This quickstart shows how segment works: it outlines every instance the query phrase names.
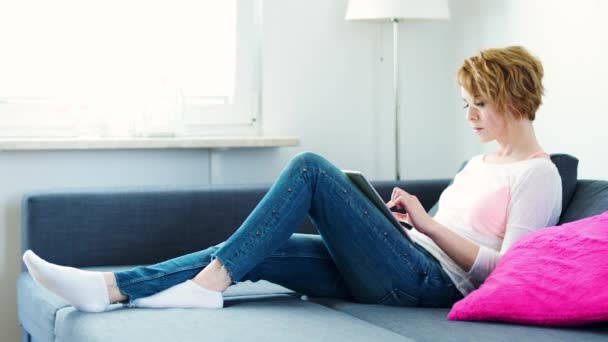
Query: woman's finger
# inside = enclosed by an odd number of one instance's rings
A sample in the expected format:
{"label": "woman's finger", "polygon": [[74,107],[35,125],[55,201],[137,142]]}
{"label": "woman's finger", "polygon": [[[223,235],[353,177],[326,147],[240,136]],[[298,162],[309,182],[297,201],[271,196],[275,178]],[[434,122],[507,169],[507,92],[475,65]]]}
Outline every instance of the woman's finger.
{"label": "woman's finger", "polygon": [[397,196],[397,193],[398,189],[399,188],[395,187],[392,192],[391,196],[391,200],[394,201]]}
{"label": "woman's finger", "polygon": [[400,201],[401,197],[399,195],[397,198],[390,201],[386,203],[387,207],[390,209],[394,208],[401,209],[405,208],[404,204]]}
{"label": "woman's finger", "polygon": [[395,202],[397,202],[397,198],[405,193],[405,191],[397,187],[396,186],[393,190],[391,197],[391,201],[392,200]]}
{"label": "woman's finger", "polygon": [[400,194],[399,194],[395,201],[395,202],[399,204],[399,208],[405,208],[404,197]]}

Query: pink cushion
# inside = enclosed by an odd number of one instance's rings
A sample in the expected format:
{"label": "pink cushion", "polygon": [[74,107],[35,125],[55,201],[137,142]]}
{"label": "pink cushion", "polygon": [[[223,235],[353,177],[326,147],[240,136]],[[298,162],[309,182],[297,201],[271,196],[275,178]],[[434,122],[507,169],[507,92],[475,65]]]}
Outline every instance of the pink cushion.
{"label": "pink cushion", "polygon": [[480,287],[455,304],[447,316],[451,320],[488,320],[540,325],[570,326],[608,320],[608,211],[599,215],[558,226],[545,228],[522,237],[503,256],[495,269]]}

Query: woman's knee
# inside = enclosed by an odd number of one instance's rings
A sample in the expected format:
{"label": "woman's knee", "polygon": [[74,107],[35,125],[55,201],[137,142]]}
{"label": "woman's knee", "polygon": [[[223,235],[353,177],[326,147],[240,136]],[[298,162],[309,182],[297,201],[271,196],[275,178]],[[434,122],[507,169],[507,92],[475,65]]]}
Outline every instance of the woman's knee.
{"label": "woman's knee", "polygon": [[298,154],[292,158],[291,163],[292,165],[305,168],[306,167],[321,167],[325,166],[330,165],[329,161],[320,155],[312,152],[305,151]]}

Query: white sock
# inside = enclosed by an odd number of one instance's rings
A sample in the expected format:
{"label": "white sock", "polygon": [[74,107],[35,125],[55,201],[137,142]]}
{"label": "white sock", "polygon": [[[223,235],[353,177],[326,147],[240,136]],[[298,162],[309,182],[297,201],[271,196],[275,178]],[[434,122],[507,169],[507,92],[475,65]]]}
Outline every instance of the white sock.
{"label": "white sock", "polygon": [[223,308],[223,297],[222,292],[209,290],[201,286],[190,280],[186,281],[150,296],[134,300],[132,304],[136,307],[159,308]]}
{"label": "white sock", "polygon": [[91,312],[100,312],[106,310],[109,304],[109,299],[104,278],[101,272],[84,271],[71,267],[60,266],[47,262],[39,257],[31,250],[27,250],[23,256],[23,260],[35,281],[52,292],[66,300],[70,304],[80,311]]}

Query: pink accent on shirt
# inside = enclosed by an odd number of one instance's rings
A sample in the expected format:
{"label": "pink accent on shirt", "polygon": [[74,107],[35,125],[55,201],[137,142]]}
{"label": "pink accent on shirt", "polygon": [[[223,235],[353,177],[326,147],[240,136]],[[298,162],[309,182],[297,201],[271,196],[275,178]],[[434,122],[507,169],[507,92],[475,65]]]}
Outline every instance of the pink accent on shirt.
{"label": "pink accent on shirt", "polygon": [[[542,155],[546,155],[545,156],[546,159],[550,159],[550,155],[543,150],[539,150],[539,151],[534,152],[524,160],[527,160],[532,159]],[[484,154],[482,158],[482,160],[485,164],[486,160],[485,162],[486,155]]]}
{"label": "pink accent on shirt", "polygon": [[541,155],[545,155],[550,158],[550,157],[547,153],[542,150],[532,153],[528,158],[525,159],[531,159]]}
{"label": "pink accent on shirt", "polygon": [[473,157],[465,167],[455,176],[453,184],[447,187],[440,196],[438,209],[433,219],[455,233],[481,247],[474,263],[468,270],[463,269],[457,264],[427,236],[415,230],[410,231],[413,240],[437,258],[458,289],[465,295],[477,288],[493,270],[502,256],[517,239],[528,233],[557,223],[561,212],[562,200],[561,179],[556,167],[549,158],[535,158],[546,153],[538,150],[525,160],[502,164],[485,163],[482,155]]}
{"label": "pink accent on shirt", "polygon": [[510,202],[510,190],[509,186],[505,186],[481,196],[474,204],[471,208],[468,222],[473,230],[482,235],[487,236],[494,236],[501,239],[504,238],[508,207]]}

